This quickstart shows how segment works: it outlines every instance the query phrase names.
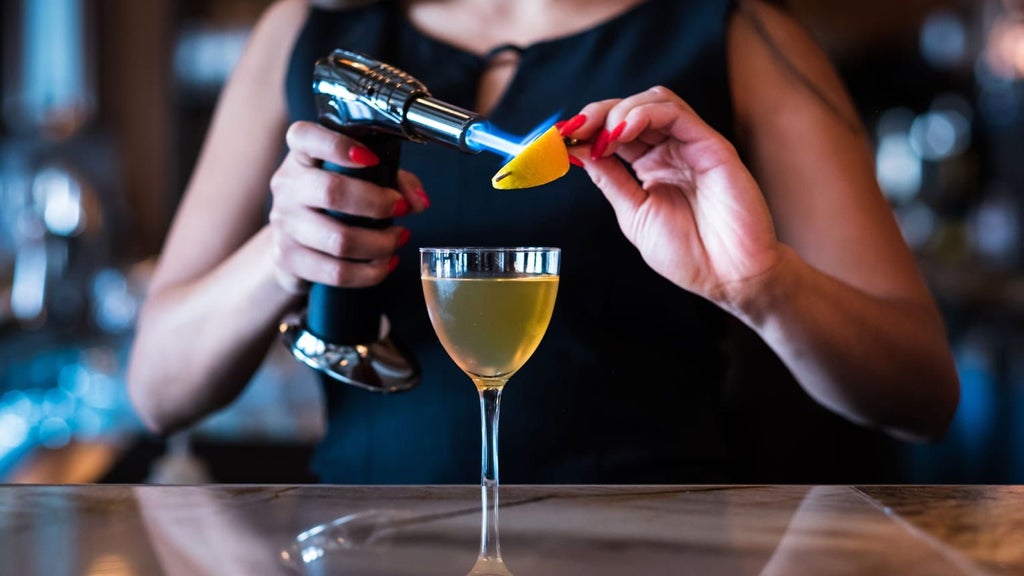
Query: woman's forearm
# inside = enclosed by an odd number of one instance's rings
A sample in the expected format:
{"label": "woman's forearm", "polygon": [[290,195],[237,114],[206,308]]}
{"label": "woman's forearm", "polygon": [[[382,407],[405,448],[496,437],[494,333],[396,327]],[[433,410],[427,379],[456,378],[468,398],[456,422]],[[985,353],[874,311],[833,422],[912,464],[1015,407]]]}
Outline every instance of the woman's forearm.
{"label": "woman's forearm", "polygon": [[231,401],[244,387],[264,357],[268,344],[277,333],[274,328],[288,309],[296,304],[299,296],[288,292],[276,281],[271,254],[270,229],[264,228],[233,255],[207,274],[189,282],[166,287],[149,295],[138,325],[128,372],[128,386],[131,399],[144,423],[155,432],[168,433],[187,425]]}
{"label": "woman's forearm", "polygon": [[788,247],[782,247],[784,254],[775,270],[747,289],[733,312],[756,331],[778,355],[806,391],[821,404],[855,422],[878,427],[897,437],[915,440],[933,439],[944,432],[957,408],[959,384],[940,315],[930,303],[880,298],[866,293],[814,269]]}

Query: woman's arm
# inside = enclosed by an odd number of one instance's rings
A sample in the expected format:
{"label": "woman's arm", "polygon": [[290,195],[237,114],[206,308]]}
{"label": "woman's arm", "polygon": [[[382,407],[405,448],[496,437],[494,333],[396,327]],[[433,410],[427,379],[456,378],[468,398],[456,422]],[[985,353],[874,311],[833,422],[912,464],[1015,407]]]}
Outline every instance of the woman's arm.
{"label": "woman's arm", "polygon": [[[730,66],[742,139],[758,179],[751,174],[732,145],[702,121],[686,103],[662,87],[623,99],[594,103],[582,109],[588,121],[571,135],[598,143],[583,158],[588,173],[614,207],[620,226],[651,267],[678,285],[710,300],[751,326],[780,357],[806,391],[820,403],[855,422],[878,427],[902,438],[932,438],[944,433],[958,402],[958,381],[940,317],[874,179],[870,149],[834,71],[803,30],[775,10],[753,4],[768,31],[787,39],[773,48],[745,12],[733,21],[729,36]],[[633,177],[613,154],[631,164]]]}
{"label": "woman's arm", "polygon": [[306,16],[307,8],[303,0],[285,0],[270,8],[254,29],[245,52],[221,94],[204,146],[162,252],[138,325],[128,371],[129,394],[142,420],[154,431],[167,432],[191,423],[234,398],[243,388],[262,359],[280,316],[297,300],[297,295],[282,288],[275,278],[270,230],[262,227],[270,177],[280,159],[286,124],[284,77],[291,43]]}
{"label": "woman's arm", "polygon": [[[396,225],[382,230],[347,226],[323,213],[333,211],[380,219],[423,211],[428,203],[416,176],[399,171],[397,191],[319,168],[322,160],[348,168],[368,167],[378,161],[372,152],[352,139],[312,122],[300,121],[288,126],[284,94],[285,76],[291,45],[307,15],[305,0],[280,0],[269,9],[256,27],[246,51],[223,92],[191,182],[167,240],[138,327],[129,370],[129,393],[142,419],[155,431],[168,432],[189,424],[232,400],[244,387],[262,359],[284,312],[300,303],[309,282],[350,287],[377,285],[393,267],[395,249],[408,239],[408,232]],[[263,223],[268,191],[274,195],[268,225]],[[288,155],[281,161],[282,141],[288,146]]]}
{"label": "woman's arm", "polygon": [[871,150],[855,109],[831,65],[806,30],[781,11],[758,1],[741,2],[728,37],[730,70],[741,145],[771,209],[779,240],[790,247],[771,280],[763,282],[749,300],[741,304],[741,316],[778,354],[812,398],[852,420],[881,427],[901,437],[934,438],[944,432],[958,404],[959,386],[943,323],[876,181]]}

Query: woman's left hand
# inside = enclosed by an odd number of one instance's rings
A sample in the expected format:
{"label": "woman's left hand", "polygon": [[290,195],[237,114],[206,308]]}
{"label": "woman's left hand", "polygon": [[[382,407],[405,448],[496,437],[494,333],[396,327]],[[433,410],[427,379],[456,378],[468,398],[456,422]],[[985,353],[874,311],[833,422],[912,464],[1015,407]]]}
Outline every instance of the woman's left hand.
{"label": "woman's left hand", "polygon": [[[680,97],[662,86],[622,99],[609,100],[588,104],[580,113],[587,118],[582,126],[565,135],[592,142],[592,146],[571,148],[571,153],[581,159],[587,172],[612,205],[623,233],[638,249],[649,266],[675,284],[728,308],[753,295],[758,285],[776,266],[781,258],[781,246],[776,239],[772,219],[761,190],[729,141],[705,123]],[[636,175],[631,174],[622,160],[629,164]]]}

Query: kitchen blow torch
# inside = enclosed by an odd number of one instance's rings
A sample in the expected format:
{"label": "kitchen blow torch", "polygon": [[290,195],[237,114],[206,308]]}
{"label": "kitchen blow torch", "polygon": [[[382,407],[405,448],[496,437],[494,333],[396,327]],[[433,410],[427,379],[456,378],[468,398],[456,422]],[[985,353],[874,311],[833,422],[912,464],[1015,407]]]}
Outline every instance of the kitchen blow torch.
{"label": "kitchen blow torch", "polygon": [[[323,162],[323,168],[392,188],[396,188],[401,145],[403,141],[440,144],[467,153],[475,153],[485,150],[512,157],[522,149],[520,144],[492,133],[482,116],[432,97],[426,86],[404,71],[355,52],[336,50],[315,62],[312,87],[319,121],[324,126],[353,137],[376,154],[380,160],[376,166],[354,169]],[[296,358],[335,380],[372,391],[393,392],[411,389],[419,382],[420,373],[416,362],[396,347],[387,334],[387,322],[383,321],[380,287],[347,288],[315,284],[310,289],[306,311],[286,318],[279,327],[282,336]],[[381,228],[391,226],[391,219],[376,219],[336,212],[328,212],[348,225]]]}

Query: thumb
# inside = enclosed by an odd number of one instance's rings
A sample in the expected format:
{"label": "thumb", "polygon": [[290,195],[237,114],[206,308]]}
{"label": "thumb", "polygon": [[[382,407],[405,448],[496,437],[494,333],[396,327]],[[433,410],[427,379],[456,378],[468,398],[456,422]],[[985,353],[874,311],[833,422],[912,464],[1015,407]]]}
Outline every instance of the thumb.
{"label": "thumb", "polygon": [[631,239],[629,228],[625,224],[631,221],[634,215],[643,203],[647,200],[648,194],[641,186],[635,177],[617,157],[612,156],[593,160],[588,159],[584,161],[584,167],[592,181],[603,194],[612,206],[621,229]]}

